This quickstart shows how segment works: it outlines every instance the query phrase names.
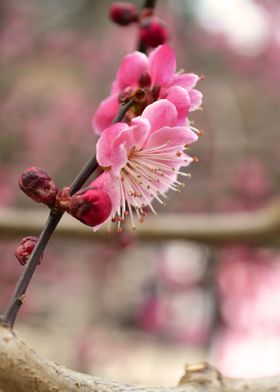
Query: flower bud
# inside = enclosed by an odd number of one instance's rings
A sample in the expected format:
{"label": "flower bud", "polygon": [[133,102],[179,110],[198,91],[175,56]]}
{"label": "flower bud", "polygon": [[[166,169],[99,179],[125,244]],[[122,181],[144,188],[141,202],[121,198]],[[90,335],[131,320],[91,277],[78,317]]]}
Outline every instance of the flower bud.
{"label": "flower bud", "polygon": [[109,12],[111,20],[120,25],[125,26],[126,26],[137,20],[138,14],[136,8],[133,4],[129,3],[120,2],[116,2],[111,5]]}
{"label": "flower bud", "polygon": [[111,213],[112,209],[112,205],[111,200],[108,194],[102,190],[91,187],[81,191],[73,195],[71,199],[68,211],[71,215],[85,224],[92,227],[96,226],[102,223],[107,220]]}
{"label": "flower bud", "polygon": [[18,182],[20,187],[25,194],[31,198],[36,202],[45,204],[51,207],[54,205],[58,189],[57,185],[53,182],[46,172],[39,168],[35,167],[31,167],[24,170],[20,177]]}
{"label": "flower bud", "polygon": [[[27,262],[38,240],[37,237],[32,236],[28,236],[28,237],[23,238],[18,245],[15,252],[15,255],[19,261],[21,265],[25,265]],[[41,263],[43,255],[41,256],[40,261]]]}
{"label": "flower bud", "polygon": [[142,19],[140,25],[140,39],[146,47],[150,47],[154,48],[160,45],[165,43],[168,39],[169,38],[169,34],[166,26],[163,21],[155,17],[148,17]]}

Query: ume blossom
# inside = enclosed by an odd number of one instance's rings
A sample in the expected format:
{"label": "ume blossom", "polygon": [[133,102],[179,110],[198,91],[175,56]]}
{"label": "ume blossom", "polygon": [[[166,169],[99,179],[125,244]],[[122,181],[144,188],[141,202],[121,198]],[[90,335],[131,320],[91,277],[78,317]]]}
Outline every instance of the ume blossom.
{"label": "ume blossom", "polygon": [[133,212],[135,210],[139,220],[142,221],[145,214],[144,209],[147,205],[153,213],[157,213],[152,203],[154,199],[163,204],[166,197],[165,192],[170,189],[177,191],[183,185],[178,179],[179,175],[189,175],[180,171],[182,167],[189,165],[193,160],[186,152],[190,145],[198,139],[197,134],[187,127],[178,125],[179,114],[174,104],[164,98],[145,108],[141,116],[132,118],[130,125],[119,122],[105,129],[97,143],[97,161],[104,171],[91,185],[106,192],[110,197],[112,204],[112,211],[109,218],[113,221],[117,221],[119,232],[121,228],[121,224],[125,222],[126,216],[130,216],[132,227],[135,227]]}
{"label": "ume blossom", "polygon": [[177,112],[177,125],[186,125],[188,113],[200,107],[202,99],[202,94],[194,88],[197,82],[200,78],[196,75],[192,73],[176,73],[176,60],[174,50],[168,44],[164,44],[153,50],[148,56],[140,52],[136,51],[126,56],[122,62],[117,73],[117,77],[113,83],[110,96],[101,102],[97,109],[93,118],[93,127],[98,134],[111,125],[113,120],[117,114],[121,104],[126,102],[133,97],[136,97],[136,102],[125,115],[124,122],[130,123],[133,118],[141,115],[146,106],[160,99],[166,99],[175,105]]}

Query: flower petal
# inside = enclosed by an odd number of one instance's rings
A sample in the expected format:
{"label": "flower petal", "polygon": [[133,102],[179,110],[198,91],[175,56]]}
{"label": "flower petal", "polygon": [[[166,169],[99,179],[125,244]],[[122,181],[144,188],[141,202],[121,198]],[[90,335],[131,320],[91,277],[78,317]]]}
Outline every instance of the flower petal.
{"label": "flower petal", "polygon": [[147,106],[144,110],[142,114],[142,118],[146,118],[150,121],[151,128],[150,132],[152,133],[157,130],[165,126],[170,126],[168,127],[176,126],[177,122],[178,114],[174,104],[165,99],[160,99],[162,100],[157,101],[152,104]]}
{"label": "flower petal", "polygon": [[203,95],[200,91],[193,89],[189,91],[190,98],[191,100],[191,104],[190,111],[193,111],[197,109],[201,106],[202,102]]}
{"label": "flower petal", "polygon": [[121,92],[125,87],[133,87],[137,86],[140,78],[143,73],[148,71],[149,63],[148,59],[146,55],[140,52],[135,51],[133,53],[126,55],[119,68],[117,74],[118,86]]}
{"label": "flower petal", "polygon": [[191,102],[190,97],[188,93],[184,88],[177,86],[172,86],[168,91],[166,98],[168,100],[174,104],[176,108],[178,113],[178,117],[177,124],[180,125],[185,125],[187,117],[191,104]]}
{"label": "flower petal", "polygon": [[167,44],[165,44],[158,47],[150,53],[149,57],[150,63],[150,73],[152,81],[152,85],[157,85],[166,86],[170,85],[173,79],[176,68],[176,60],[174,51],[172,47]]}
{"label": "flower petal", "polygon": [[160,146],[167,143],[169,147],[174,146],[174,156],[176,156],[176,152],[180,145],[182,148],[186,144],[190,144],[197,141],[198,137],[195,133],[186,127],[177,126],[175,127],[164,127],[153,133],[145,146],[145,149],[153,147]]}
{"label": "flower petal", "polygon": [[118,209],[120,204],[120,189],[118,181],[113,175],[110,171],[105,171],[90,184],[90,186],[97,187],[95,188],[100,189],[106,192],[109,196],[111,200],[112,206],[112,212],[109,218],[104,222],[100,225],[95,226],[92,230],[96,231],[105,223],[109,221],[114,215]]}
{"label": "flower petal", "polygon": [[113,120],[117,114],[119,109],[118,94],[114,94],[112,95],[111,95],[100,103],[96,111],[92,120],[92,124],[97,134],[101,134],[103,130],[107,128],[111,125]]}
{"label": "flower petal", "polygon": [[97,160],[100,166],[106,167],[110,167],[115,175],[118,175],[121,168],[126,165],[127,159],[127,153],[126,146],[127,137],[123,137],[123,132],[126,136],[130,126],[124,123],[117,123],[104,130],[96,145],[96,150]]}
{"label": "flower petal", "polygon": [[132,118],[131,125],[131,130],[133,141],[133,146],[137,147],[138,148],[142,148],[146,141],[149,134],[150,130],[151,127],[149,121],[145,118],[143,118],[140,116],[133,119]]}
{"label": "flower petal", "polygon": [[172,85],[176,85],[184,88],[188,91],[194,87],[197,83],[200,78],[199,77],[199,76],[193,73],[185,73],[183,74],[175,74],[172,84]]}

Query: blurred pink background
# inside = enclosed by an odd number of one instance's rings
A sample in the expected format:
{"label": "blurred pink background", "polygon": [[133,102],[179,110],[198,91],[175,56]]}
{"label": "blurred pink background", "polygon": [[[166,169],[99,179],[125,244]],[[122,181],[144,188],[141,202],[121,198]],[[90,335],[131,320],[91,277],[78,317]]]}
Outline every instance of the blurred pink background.
{"label": "blurred pink background", "polygon": [[[99,245],[81,240],[53,239],[34,280],[19,317],[18,329],[38,352],[74,368],[125,381],[174,384],[182,373],[185,362],[208,359],[226,374],[234,376],[270,375],[280,371],[280,254],[278,249],[254,248],[238,245],[212,249],[189,242],[171,240],[147,245],[125,234]],[[161,212],[202,213],[256,210],[277,197],[279,192],[280,116],[280,29],[279,25],[280,5],[279,0],[196,0],[158,0],[157,14],[169,24],[172,32],[171,43],[177,52],[177,67],[207,76],[197,87],[204,92],[203,110],[192,114],[196,127],[206,132],[191,150],[200,160],[190,168],[192,179],[180,195],[171,194],[167,207],[157,209]],[[44,168],[60,186],[67,186],[94,150],[97,138],[91,127],[91,118],[100,100],[106,97],[118,66],[124,54],[136,49],[137,31],[136,26],[120,27],[110,22],[107,15],[111,1],[71,0],[19,1],[11,0],[0,4],[0,208],[32,208],[35,214],[40,208],[18,191],[17,180],[20,172],[30,165]],[[0,310],[4,309],[21,269],[14,256],[14,249],[19,237],[8,238],[3,235],[0,244]],[[124,361],[117,365],[120,353]]]}

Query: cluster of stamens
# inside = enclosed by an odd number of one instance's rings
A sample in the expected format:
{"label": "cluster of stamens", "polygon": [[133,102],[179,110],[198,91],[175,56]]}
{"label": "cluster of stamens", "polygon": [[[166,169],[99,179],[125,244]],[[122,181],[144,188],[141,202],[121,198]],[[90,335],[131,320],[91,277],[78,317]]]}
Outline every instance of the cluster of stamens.
{"label": "cluster of stamens", "polygon": [[122,231],[121,225],[125,223],[125,219],[129,214],[133,230],[135,226],[133,214],[134,209],[140,222],[143,222],[145,215],[145,208],[147,207],[155,214],[157,214],[151,202],[155,198],[163,207],[166,203],[161,199],[169,199],[161,188],[174,190],[178,193],[185,184],[177,180],[177,174],[190,178],[190,174],[176,170],[177,166],[189,161],[189,158],[185,155],[184,151],[188,149],[188,145],[169,146],[168,142],[160,146],[142,149],[132,148],[128,155],[128,162],[122,169],[119,177],[120,195],[121,201],[118,210],[112,219],[112,222],[117,222],[117,231]]}

